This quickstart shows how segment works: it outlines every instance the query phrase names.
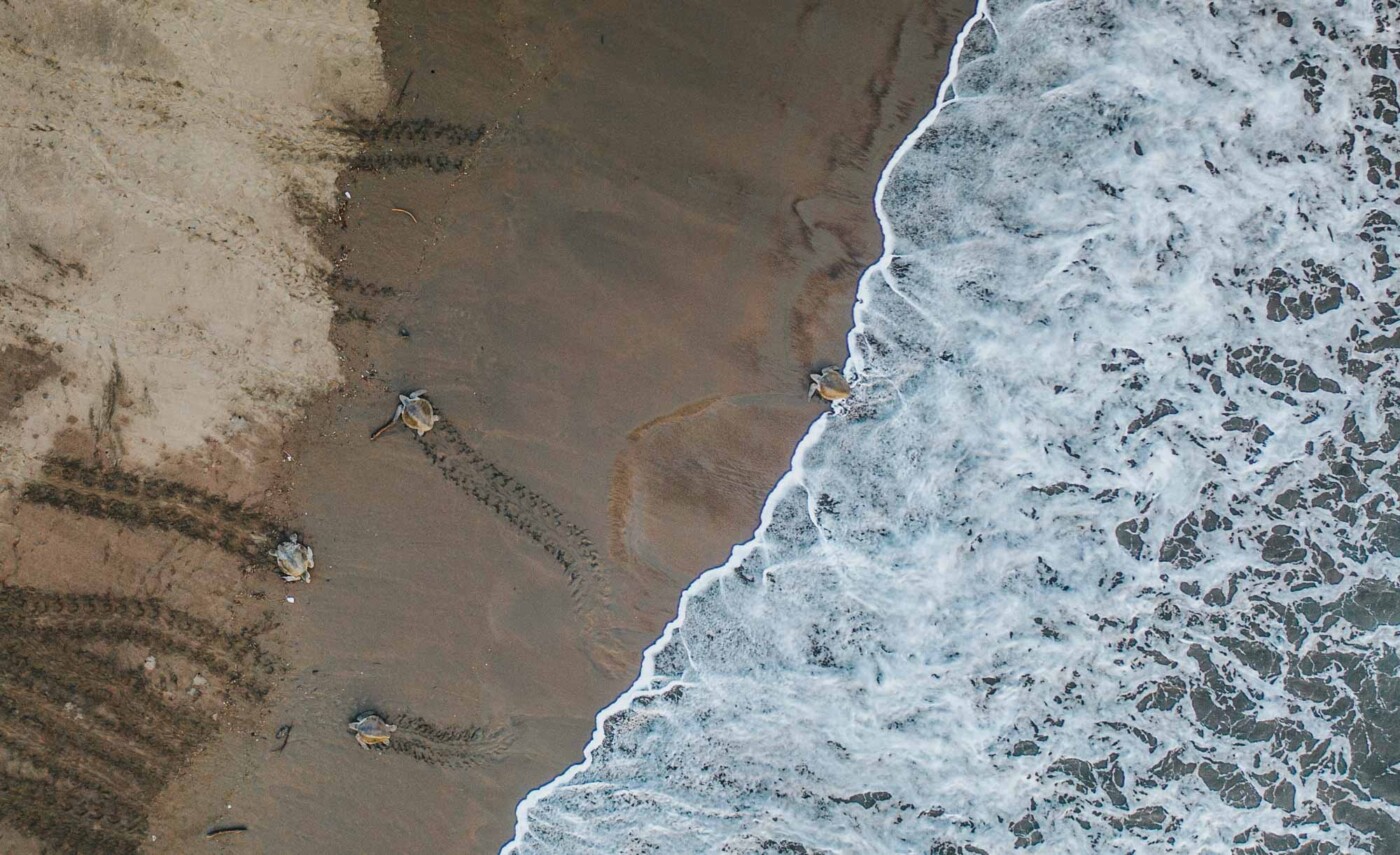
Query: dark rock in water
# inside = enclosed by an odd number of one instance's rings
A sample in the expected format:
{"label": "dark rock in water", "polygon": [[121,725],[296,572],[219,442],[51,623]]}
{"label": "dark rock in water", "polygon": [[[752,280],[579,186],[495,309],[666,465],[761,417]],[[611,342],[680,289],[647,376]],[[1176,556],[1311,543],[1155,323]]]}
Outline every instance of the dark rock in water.
{"label": "dark rock in water", "polygon": [[1069,777],[1076,783],[1076,788],[1085,793],[1097,791],[1097,784],[1092,765],[1082,759],[1074,758],[1063,758],[1052,763],[1048,770],[1048,774],[1052,776],[1059,774]]}
{"label": "dark rock in water", "polygon": [[1124,776],[1120,766],[1114,764],[1111,769],[1105,770],[1108,774],[1100,774],[1101,789],[1115,807],[1121,810],[1127,810],[1130,805],[1127,799],[1122,792],[1122,788],[1124,781]]}
{"label": "dark rock in water", "polygon": [[808,855],[809,851],[805,846],[796,842],[787,840],[764,840],[759,843],[759,851],[765,853],[774,853],[774,855]]}
{"label": "dark rock in water", "polygon": [[1185,762],[1181,759],[1182,749],[1173,749],[1160,761],[1149,770],[1149,775],[1164,783],[1179,780],[1194,772],[1196,768],[1195,764]]}
{"label": "dark rock in water", "polygon": [[1385,514],[1375,525],[1371,532],[1373,542],[1392,557],[1400,557],[1400,517]]}
{"label": "dark rock in water", "polygon": [[1264,798],[1280,810],[1291,813],[1296,809],[1296,789],[1292,783],[1284,781],[1268,787],[1263,794]]}
{"label": "dark rock in water", "polygon": [[1184,569],[1189,569],[1204,559],[1206,553],[1198,546],[1197,538],[1201,531],[1202,521],[1193,512],[1176,524],[1171,535],[1163,543],[1158,554],[1158,561]]}
{"label": "dark rock in water", "polygon": [[1271,534],[1264,541],[1261,556],[1265,561],[1275,565],[1297,563],[1306,559],[1307,554],[1289,527],[1284,525],[1278,525],[1273,527]]}
{"label": "dark rock in water", "polygon": [[1011,756],[1030,756],[1040,754],[1040,748],[1038,744],[1031,740],[1023,740],[1016,743],[1011,750]]}
{"label": "dark rock in water", "polygon": [[1204,726],[1220,734],[1252,742],[1266,742],[1275,735],[1276,728],[1271,722],[1257,720],[1252,714],[1257,707],[1245,692],[1235,687],[1226,674],[1216,665],[1207,651],[1201,645],[1191,645],[1187,654],[1196,661],[1201,674],[1202,685],[1191,689],[1189,694],[1193,710],[1198,721]]}
{"label": "dark rock in water", "polygon": [[1360,582],[1355,589],[1349,592],[1331,607],[1346,620],[1360,629],[1369,631],[1383,625],[1400,625],[1400,586],[1386,579],[1368,579]]}
{"label": "dark rock in water", "polygon": [[1127,434],[1133,434],[1153,424],[1170,415],[1177,414],[1179,411],[1170,400],[1160,399],[1156,403],[1152,411],[1133,420],[1128,426]]}
{"label": "dark rock in water", "polygon": [[1360,807],[1348,799],[1340,801],[1333,806],[1333,816],[1336,820],[1371,836],[1371,851],[1375,853],[1400,853],[1400,823],[1383,810]]}
{"label": "dark rock in water", "polygon": [[1216,641],[1234,654],[1238,660],[1258,673],[1261,678],[1271,680],[1276,678],[1282,673],[1283,656],[1267,644],[1247,639],[1223,637]]}

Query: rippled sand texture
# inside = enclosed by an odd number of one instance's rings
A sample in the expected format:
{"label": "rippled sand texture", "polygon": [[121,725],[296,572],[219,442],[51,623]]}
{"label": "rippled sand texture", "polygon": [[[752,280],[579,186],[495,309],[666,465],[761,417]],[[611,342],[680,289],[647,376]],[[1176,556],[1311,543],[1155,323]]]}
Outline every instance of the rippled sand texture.
{"label": "rippled sand texture", "polygon": [[164,451],[182,452],[283,418],[295,403],[335,379],[339,368],[328,334],[333,304],[321,293],[329,265],[316,248],[313,228],[322,213],[334,210],[334,175],[358,144],[346,123],[377,110],[384,96],[373,12],[364,2],[57,2],[18,0],[0,5],[0,103],[6,116],[0,135],[0,443],[0,478],[13,481],[33,474],[59,430],[83,430],[107,459],[150,464]]}

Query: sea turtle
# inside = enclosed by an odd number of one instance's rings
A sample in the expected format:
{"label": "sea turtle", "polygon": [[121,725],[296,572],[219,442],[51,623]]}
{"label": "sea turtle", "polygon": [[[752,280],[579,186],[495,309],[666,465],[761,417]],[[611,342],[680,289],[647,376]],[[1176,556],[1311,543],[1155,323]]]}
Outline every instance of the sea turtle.
{"label": "sea turtle", "polygon": [[311,582],[311,570],[314,566],[313,552],[310,546],[301,543],[298,534],[293,533],[270,554],[275,560],[284,580],[290,582],[300,581]]}
{"label": "sea turtle", "polygon": [[406,395],[399,395],[400,402],[394,414],[388,422],[371,435],[371,439],[375,439],[388,430],[395,422],[400,420],[420,437],[432,428],[441,418],[434,413],[432,405],[425,396],[426,390],[418,390]]}
{"label": "sea turtle", "polygon": [[348,729],[355,733],[355,739],[363,747],[367,749],[374,745],[387,744],[390,740],[391,734],[397,730],[397,726],[386,722],[376,713],[361,714],[356,720],[348,725]]}
{"label": "sea turtle", "polygon": [[839,368],[835,366],[831,366],[822,370],[820,374],[810,374],[812,381],[809,392],[809,398],[819,394],[824,400],[831,401],[841,400],[850,397],[851,390],[849,385]]}

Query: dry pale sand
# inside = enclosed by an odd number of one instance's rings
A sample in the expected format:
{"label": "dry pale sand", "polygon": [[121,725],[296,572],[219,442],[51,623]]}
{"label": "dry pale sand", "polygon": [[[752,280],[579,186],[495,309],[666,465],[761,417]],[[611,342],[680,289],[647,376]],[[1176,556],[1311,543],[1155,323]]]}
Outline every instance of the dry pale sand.
{"label": "dry pale sand", "polygon": [[[327,245],[341,260],[336,287],[347,384],[309,420],[287,472],[318,560],[315,582],[286,588],[297,600],[280,610],[294,667],[272,715],[253,735],[233,734],[201,758],[166,800],[153,830],[173,851],[217,822],[247,822],[249,830],[210,852],[493,852],[510,836],[515,802],[577,759],[599,709],[630,683],[643,649],[672,615],[679,590],[754,529],[762,500],[820,407],[805,400],[807,372],[842,358],[855,279],[880,250],[870,200],[882,164],[931,103],[965,6],[886,0],[870,4],[395,2],[379,9],[390,93],[382,134],[343,181],[352,198]],[[447,420],[420,442],[400,427],[372,444],[366,436],[391,413],[395,393],[425,387]],[[401,724],[390,750],[362,751],[344,730],[351,714],[370,707]],[[272,753],[271,728],[293,725],[287,749]]]}
{"label": "dry pale sand", "polygon": [[280,595],[281,582],[246,566],[264,564],[287,508],[275,482],[282,438],[292,418],[339,379],[341,363],[329,338],[334,305],[324,284],[332,262],[322,254],[316,226],[335,211],[335,180],[387,96],[370,3],[335,0],[232,0],[228,2],[7,0],[0,9],[0,333],[0,847],[1,851],[132,853],[149,840],[145,819],[152,802],[195,753],[229,730],[248,732],[278,686],[283,668],[268,594]]}
{"label": "dry pale sand", "polygon": [[[880,249],[869,201],[882,164],[931,103],[965,5],[883,0],[866,4],[431,2],[344,0],[235,0],[213,3],[0,2],[0,97],[8,111],[0,162],[0,678],[0,728],[0,852],[494,852],[509,836],[518,799],[577,759],[599,709],[625,687],[685,585],[747,536],[802,431],[822,410],[805,399],[807,371],[842,359],[855,279]],[[399,392],[425,386],[447,420],[420,442],[401,427],[370,444]],[[316,546],[314,584],[285,585],[272,572],[266,551],[292,529]],[[375,708],[400,726],[388,750],[361,751],[344,728],[351,714]],[[206,831],[229,825],[247,829],[208,841]]]}
{"label": "dry pale sand", "polygon": [[359,142],[343,130],[355,117],[372,116],[385,98],[374,14],[364,2],[281,0],[210,4],[15,0],[0,5],[0,97],[7,119],[0,131],[0,358],[0,478],[10,484],[32,476],[57,435],[68,428],[89,432],[98,454],[140,467],[212,443],[235,445],[262,425],[279,426],[297,405],[338,378],[338,363],[328,337],[333,306],[323,287],[329,264],[315,243],[315,209],[333,207],[334,176]]}

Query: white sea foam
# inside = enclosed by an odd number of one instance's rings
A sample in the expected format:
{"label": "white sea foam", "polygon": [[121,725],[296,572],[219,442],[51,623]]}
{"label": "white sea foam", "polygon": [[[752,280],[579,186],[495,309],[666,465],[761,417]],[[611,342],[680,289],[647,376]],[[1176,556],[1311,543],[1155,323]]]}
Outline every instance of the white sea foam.
{"label": "white sea foam", "polygon": [[1400,335],[1391,260],[1397,253],[1396,4],[1339,1],[1280,8],[1236,2],[983,2],[964,33],[936,109],[897,153],[876,194],[887,252],[861,280],[851,344],[854,399],[813,428],[766,506],[757,538],[686,591],[678,618],[647,653],[636,685],[602,713],[583,762],[523,801],[511,853],[999,853],[1025,846],[1051,852],[1400,852],[1400,668],[1395,555],[1400,554],[1400,399],[1394,383]]}

